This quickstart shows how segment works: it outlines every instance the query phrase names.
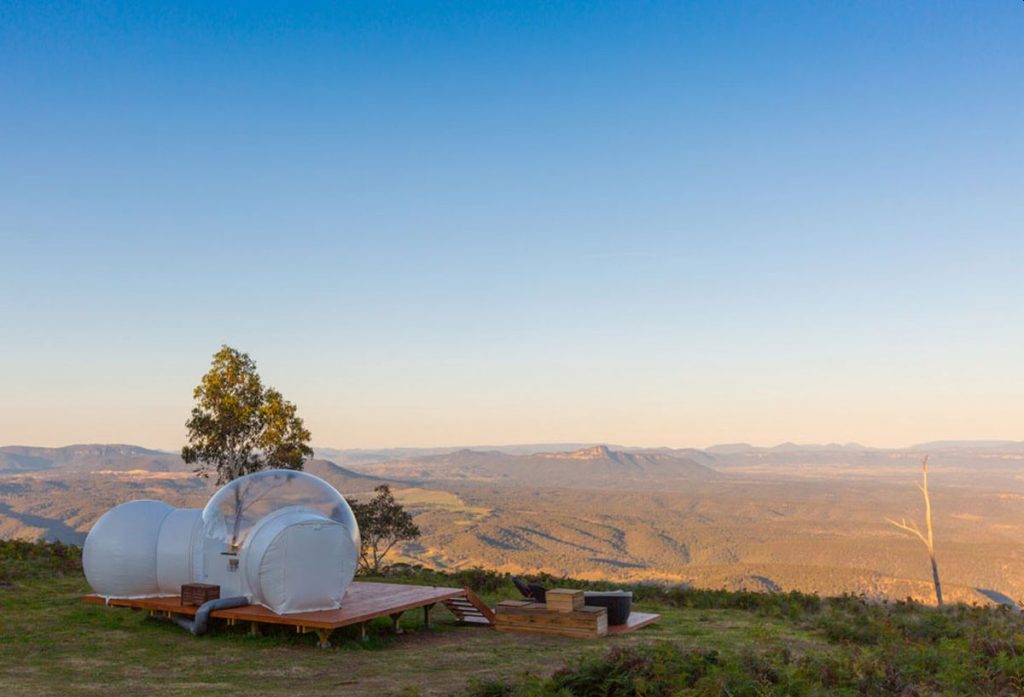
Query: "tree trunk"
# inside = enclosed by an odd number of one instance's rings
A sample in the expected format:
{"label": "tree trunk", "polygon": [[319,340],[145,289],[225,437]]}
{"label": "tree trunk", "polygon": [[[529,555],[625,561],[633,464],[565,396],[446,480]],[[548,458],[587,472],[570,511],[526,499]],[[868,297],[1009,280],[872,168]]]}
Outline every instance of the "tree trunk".
{"label": "tree trunk", "polygon": [[943,606],[940,580],[934,550],[934,543],[932,519],[932,511],[928,485],[928,458],[926,455],[922,462],[922,483],[920,487],[924,497],[927,534],[927,539],[926,544],[929,554],[930,559],[937,604],[938,608]]}
{"label": "tree trunk", "polygon": [[930,557],[933,579],[937,605],[939,607],[943,607],[943,602],[941,586],[937,565],[934,555],[935,554],[931,552]]}

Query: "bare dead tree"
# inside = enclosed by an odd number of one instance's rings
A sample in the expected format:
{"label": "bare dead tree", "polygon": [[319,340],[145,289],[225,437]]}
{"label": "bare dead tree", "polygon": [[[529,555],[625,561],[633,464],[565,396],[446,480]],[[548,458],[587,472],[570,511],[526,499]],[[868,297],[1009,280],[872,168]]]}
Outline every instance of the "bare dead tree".
{"label": "bare dead tree", "polygon": [[922,533],[916,522],[912,521],[908,523],[905,518],[898,522],[891,519],[886,520],[891,524],[918,537],[925,546],[929,554],[937,606],[942,607],[943,603],[940,579],[934,551],[932,517],[931,507],[928,486],[928,456],[925,456],[922,462],[922,482],[917,485],[923,494],[925,505],[925,511],[926,535]]}

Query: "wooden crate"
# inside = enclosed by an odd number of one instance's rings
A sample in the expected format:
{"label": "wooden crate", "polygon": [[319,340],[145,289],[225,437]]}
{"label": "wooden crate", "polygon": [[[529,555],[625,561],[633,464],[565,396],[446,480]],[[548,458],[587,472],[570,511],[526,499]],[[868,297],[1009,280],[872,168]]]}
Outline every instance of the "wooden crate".
{"label": "wooden crate", "polygon": [[554,589],[546,592],[546,605],[548,609],[566,612],[577,611],[582,610],[585,604],[584,592],[580,590],[570,589]]}
{"label": "wooden crate", "polygon": [[581,638],[594,638],[606,636],[608,629],[606,608],[586,606],[579,610],[563,611],[550,609],[541,604],[525,601],[503,601],[498,604],[495,610],[495,627],[498,632],[519,632]]}
{"label": "wooden crate", "polygon": [[220,597],[220,586],[212,584],[194,583],[182,585],[180,599],[182,605],[198,606],[210,600],[217,599]]}

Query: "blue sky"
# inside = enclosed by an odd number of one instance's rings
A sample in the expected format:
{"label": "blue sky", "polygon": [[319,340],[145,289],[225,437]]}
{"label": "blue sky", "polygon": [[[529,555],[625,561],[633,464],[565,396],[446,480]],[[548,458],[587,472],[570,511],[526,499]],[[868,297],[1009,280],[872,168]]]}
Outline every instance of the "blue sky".
{"label": "blue sky", "polygon": [[0,443],[132,442],[179,448],[194,386],[221,342],[252,353],[265,379],[298,404],[319,445],[345,447],[571,441],[684,446],[730,441],[850,441],[893,446],[935,438],[1024,438],[1024,280],[1024,3],[1000,2],[400,3],[2,3],[0,11]]}

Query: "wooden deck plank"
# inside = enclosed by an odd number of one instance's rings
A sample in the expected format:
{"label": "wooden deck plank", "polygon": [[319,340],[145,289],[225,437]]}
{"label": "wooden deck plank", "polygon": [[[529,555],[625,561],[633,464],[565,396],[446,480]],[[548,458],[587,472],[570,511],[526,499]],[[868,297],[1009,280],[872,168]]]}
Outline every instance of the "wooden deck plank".
{"label": "wooden deck plank", "polygon": [[196,606],[182,605],[178,596],[125,599],[113,598],[108,600],[96,595],[87,595],[82,599],[87,603],[139,609],[144,609],[193,616],[198,608]]}
{"label": "wooden deck plank", "polygon": [[660,620],[661,616],[657,614],[650,613],[632,612],[629,617],[626,624],[620,625],[609,625],[607,629],[607,636],[613,636],[620,635],[635,631],[643,627]]}
{"label": "wooden deck plank", "polygon": [[251,605],[212,613],[213,617],[231,618],[270,623],[332,629],[358,623],[441,602],[446,599],[466,595],[463,589],[439,587],[407,586],[399,584],[353,583],[343,600],[343,606],[338,609],[280,615],[260,606]]}

